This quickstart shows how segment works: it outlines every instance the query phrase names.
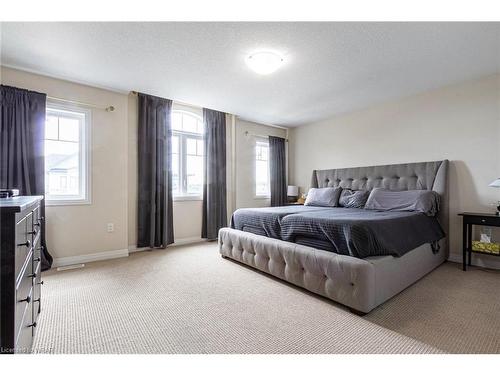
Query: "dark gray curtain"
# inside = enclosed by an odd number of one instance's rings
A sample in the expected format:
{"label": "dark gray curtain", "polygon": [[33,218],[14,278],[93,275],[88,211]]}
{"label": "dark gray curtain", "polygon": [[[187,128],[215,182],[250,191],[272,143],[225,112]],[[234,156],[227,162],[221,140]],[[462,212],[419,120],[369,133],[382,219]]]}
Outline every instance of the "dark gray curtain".
{"label": "dark gray curtain", "polygon": [[[46,94],[39,93],[13,87],[1,85],[0,90],[1,113],[0,132],[0,188],[14,188],[19,189],[21,195],[45,195],[44,146],[44,139],[46,108]],[[46,248],[45,227],[45,220],[41,224],[42,270],[50,269],[53,261],[52,257]],[[45,206],[43,200],[41,206],[41,215],[45,218]]]}
{"label": "dark gray curtain", "polygon": [[171,116],[172,100],[161,98],[139,93],[138,98],[138,228],[137,243],[138,247],[164,248],[174,242],[173,227],[171,155]]}
{"label": "dark gray curtain", "polygon": [[203,113],[204,129],[205,133],[204,140],[205,151],[204,164],[203,208],[202,219],[202,238],[213,240],[217,238],[219,229],[227,225],[226,184],[226,126],[225,113],[203,108]]}
{"label": "dark gray curtain", "polygon": [[271,206],[281,206],[286,205],[287,201],[286,163],[286,150],[285,139],[279,137],[269,136],[270,178]]}

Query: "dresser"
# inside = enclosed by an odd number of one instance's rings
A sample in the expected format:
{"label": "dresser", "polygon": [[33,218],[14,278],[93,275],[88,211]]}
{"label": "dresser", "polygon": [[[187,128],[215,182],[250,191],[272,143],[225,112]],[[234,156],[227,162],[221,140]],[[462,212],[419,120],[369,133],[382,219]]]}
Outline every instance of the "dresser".
{"label": "dresser", "polygon": [[30,353],[34,336],[36,332],[38,318],[41,308],[41,248],[41,229],[42,220],[40,206],[43,196],[21,196],[17,197],[0,199],[0,353]]}

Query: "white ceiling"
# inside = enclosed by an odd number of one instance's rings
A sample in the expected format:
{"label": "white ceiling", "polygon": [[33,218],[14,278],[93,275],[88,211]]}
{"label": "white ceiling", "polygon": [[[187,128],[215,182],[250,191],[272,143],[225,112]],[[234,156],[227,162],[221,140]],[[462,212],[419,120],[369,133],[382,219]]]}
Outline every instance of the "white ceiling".
{"label": "white ceiling", "polygon": [[[329,116],[500,71],[500,23],[168,23],[2,23],[1,48],[1,64],[96,86],[126,91],[139,91],[201,106],[233,113],[252,121],[285,126],[294,126],[323,119]],[[248,54],[259,49],[273,49],[285,55],[286,63],[280,70],[268,76],[260,76],[249,70],[244,61]]]}

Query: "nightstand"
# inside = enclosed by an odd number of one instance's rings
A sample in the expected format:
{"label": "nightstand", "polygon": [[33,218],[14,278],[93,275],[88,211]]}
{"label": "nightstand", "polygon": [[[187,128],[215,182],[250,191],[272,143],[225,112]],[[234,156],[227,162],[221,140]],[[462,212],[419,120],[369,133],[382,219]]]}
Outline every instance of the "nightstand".
{"label": "nightstand", "polygon": [[473,225],[500,227],[500,216],[493,213],[492,214],[486,213],[473,213],[465,212],[458,215],[463,217],[463,271],[466,271],[467,262],[466,261],[466,255],[468,251],[468,265],[471,266],[471,256],[472,252],[496,256],[500,255],[500,254],[495,254],[472,250],[472,229]]}
{"label": "nightstand", "polygon": [[292,203],[288,203],[285,205],[290,206],[304,205],[304,203],[294,202]]}

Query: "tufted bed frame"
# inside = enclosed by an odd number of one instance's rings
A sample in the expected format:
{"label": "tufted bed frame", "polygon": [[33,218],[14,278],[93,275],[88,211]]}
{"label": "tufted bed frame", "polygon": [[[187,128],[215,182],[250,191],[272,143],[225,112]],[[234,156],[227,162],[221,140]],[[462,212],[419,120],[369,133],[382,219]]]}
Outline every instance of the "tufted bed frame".
{"label": "tufted bed frame", "polygon": [[[219,251],[224,258],[230,258],[347,306],[355,312],[367,313],[421,278],[445,261],[448,255],[448,241],[446,237],[440,241],[440,251],[433,253],[430,244],[424,244],[400,257],[384,256],[371,257],[362,259],[338,254],[229,228],[222,228],[219,233]],[[320,187],[339,186],[356,190],[371,190],[376,187],[382,187],[393,190],[433,190],[440,194],[440,208],[438,219],[444,231],[448,235],[448,191],[447,180],[448,160],[439,161],[325,170],[313,170],[311,187]]]}

